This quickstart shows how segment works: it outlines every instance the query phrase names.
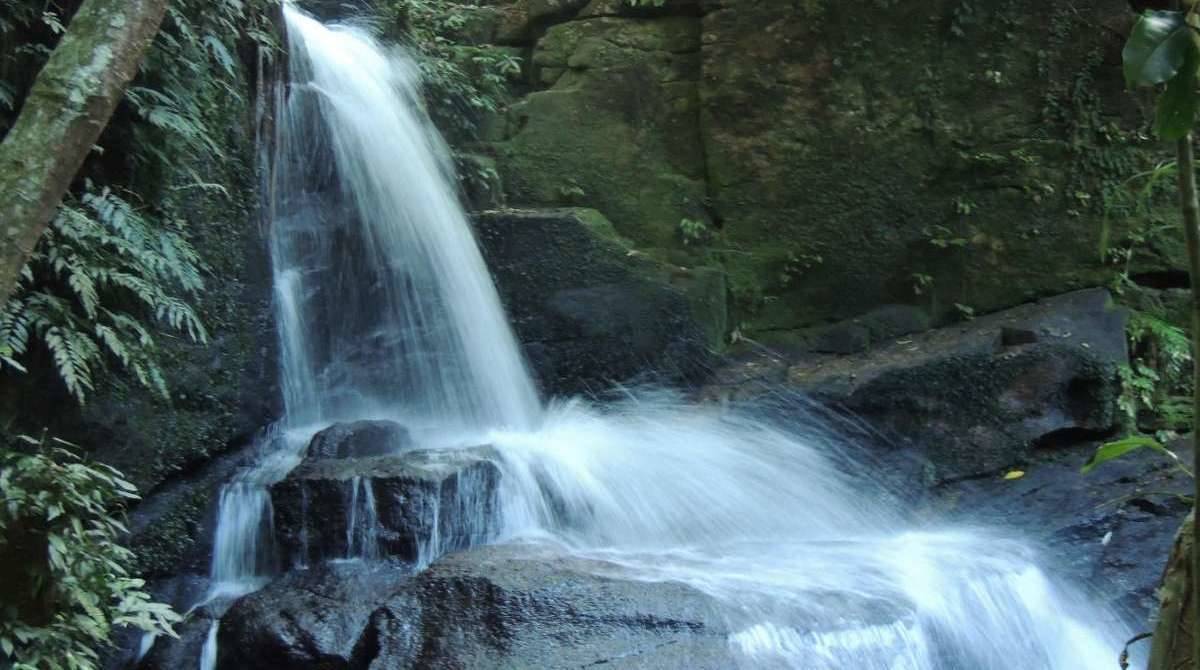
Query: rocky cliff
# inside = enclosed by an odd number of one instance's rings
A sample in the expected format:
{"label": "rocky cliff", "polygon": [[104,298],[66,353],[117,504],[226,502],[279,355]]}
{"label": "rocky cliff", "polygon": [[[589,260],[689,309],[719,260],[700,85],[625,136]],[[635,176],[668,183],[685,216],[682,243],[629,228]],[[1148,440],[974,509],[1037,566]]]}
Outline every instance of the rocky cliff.
{"label": "rocky cliff", "polygon": [[817,0],[669,0],[661,6],[633,7],[623,0],[489,0],[461,8],[451,36],[463,43],[501,45],[525,56],[514,103],[485,126],[481,141],[468,148],[493,160],[508,204],[519,207],[583,206],[596,209],[642,251],[681,266],[712,266],[728,273],[734,331],[788,331],[852,317],[886,304],[915,305],[938,321],[1005,308],[1043,296],[1110,282],[1118,271],[1101,257],[1102,237],[1120,250],[1136,239],[1130,274],[1168,279],[1180,265],[1169,241],[1152,223],[1170,216],[1153,203],[1135,209],[1122,182],[1153,163],[1162,151],[1146,137],[1140,101],[1125,92],[1119,69],[1120,48],[1133,14],[1122,0],[1073,5],[1026,0],[856,4]]}

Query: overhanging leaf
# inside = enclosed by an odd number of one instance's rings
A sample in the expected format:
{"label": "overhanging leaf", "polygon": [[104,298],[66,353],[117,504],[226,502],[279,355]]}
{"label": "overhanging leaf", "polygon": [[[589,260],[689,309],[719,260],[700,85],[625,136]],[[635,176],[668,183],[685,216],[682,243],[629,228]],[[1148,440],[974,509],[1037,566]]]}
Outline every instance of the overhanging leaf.
{"label": "overhanging leaf", "polygon": [[1169,81],[1165,90],[1159,98],[1156,115],[1155,132],[1165,140],[1174,141],[1186,137],[1193,127],[1200,103],[1200,95],[1197,91],[1197,69],[1200,65],[1200,51],[1189,36],[1184,62],[1178,72]]}
{"label": "overhanging leaf", "polygon": [[1127,454],[1140,449],[1152,449],[1175,459],[1176,455],[1155,439],[1149,437],[1135,436],[1102,445],[1088,462],[1082,467],[1082,473],[1086,475],[1099,465],[1121,457]]}
{"label": "overhanging leaf", "polygon": [[1190,49],[1195,47],[1183,13],[1169,11],[1147,11],[1136,23],[1122,53],[1126,82],[1130,87],[1155,85],[1163,83],[1173,78],[1183,65]]}

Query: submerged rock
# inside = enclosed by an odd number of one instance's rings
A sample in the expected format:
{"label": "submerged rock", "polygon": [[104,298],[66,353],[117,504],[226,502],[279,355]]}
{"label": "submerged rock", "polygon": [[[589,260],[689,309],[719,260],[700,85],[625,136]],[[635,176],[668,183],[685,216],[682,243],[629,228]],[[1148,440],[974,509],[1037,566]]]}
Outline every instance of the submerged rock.
{"label": "submerged rock", "polygon": [[489,446],[466,449],[422,449],[384,456],[332,459],[309,456],[285,480],[271,487],[277,543],[293,564],[305,564],[328,559],[362,557],[392,557],[407,561],[428,561],[445,552],[479,544],[494,535],[497,525],[498,456]]}

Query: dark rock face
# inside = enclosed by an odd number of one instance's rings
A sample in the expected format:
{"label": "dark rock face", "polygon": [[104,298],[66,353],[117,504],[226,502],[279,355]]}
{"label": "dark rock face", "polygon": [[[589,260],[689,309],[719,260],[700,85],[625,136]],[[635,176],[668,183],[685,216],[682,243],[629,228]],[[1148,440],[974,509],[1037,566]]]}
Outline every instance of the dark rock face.
{"label": "dark rock face", "polygon": [[[482,543],[496,533],[497,489],[500,476],[495,452],[486,446],[468,450],[411,450],[397,455],[355,458],[324,459],[309,457],[283,481],[271,487],[277,543],[292,563],[313,563],[328,559],[349,557],[360,552],[409,561],[429,560],[442,553]],[[377,522],[373,528],[365,528],[372,509]],[[355,533],[366,533],[369,539],[355,540]]]}
{"label": "dark rock face", "polygon": [[888,436],[915,445],[931,464],[935,482],[992,473],[1022,461],[1034,445],[1061,437],[1107,433],[1118,425],[1115,401],[1120,391],[1116,368],[1127,361],[1124,311],[1113,306],[1106,290],[1094,289],[1063,295],[915,336],[894,339],[887,345],[852,357],[808,356],[796,361],[778,357],[756,362],[745,374],[731,373],[729,386],[713,389],[716,394],[753,395],[762,389],[761,380],[781,382],[859,415]]}
{"label": "dark rock face", "polygon": [[309,459],[325,459],[374,457],[395,453],[410,446],[412,442],[410,434],[404,426],[390,421],[366,420],[349,423],[339,423],[317,433],[309,444],[306,454]]}
{"label": "dark rock face", "polygon": [[328,565],[309,570],[294,572],[264,589],[239,600],[222,619],[218,634],[218,668],[276,668],[324,670],[336,670],[365,667],[370,658],[364,658],[359,641],[375,610],[406,582],[406,575],[393,567],[381,569],[350,565]]}
{"label": "dark rock face", "polygon": [[481,213],[477,220],[479,237],[518,336],[546,393],[566,395],[598,390],[651,372],[665,382],[688,382],[702,377],[711,361],[708,345],[714,333],[718,342],[724,331],[724,286],[719,276],[671,268],[631,253],[603,218],[589,210],[555,210],[547,211],[497,211]]}
{"label": "dark rock face", "polygon": [[396,568],[374,569],[348,564],[295,573],[237,603],[224,618],[219,629],[219,668],[287,668],[291,670],[434,668],[559,668],[601,665],[617,668],[725,669],[734,665],[726,640],[728,632],[714,600],[690,587],[673,583],[646,583],[596,575],[599,566],[532,547],[502,546],[479,548],[445,557],[415,578]]}
{"label": "dark rock face", "polygon": [[[934,511],[955,521],[1018,528],[1022,535],[1041,542],[1051,555],[1049,563],[1070,577],[1094,586],[1093,593],[1136,621],[1146,621],[1158,606],[1155,590],[1159,585],[1172,541],[1190,506],[1182,497],[1190,494],[1192,483],[1167,457],[1153,453],[1137,453],[1106,463],[1085,476],[1079,472],[1099,444],[1087,443],[1070,447],[1036,450],[1021,467],[1024,476],[1013,481],[997,476],[948,484],[934,489],[930,502]],[[1191,461],[1191,451],[1185,440],[1170,445],[1185,463]]]}

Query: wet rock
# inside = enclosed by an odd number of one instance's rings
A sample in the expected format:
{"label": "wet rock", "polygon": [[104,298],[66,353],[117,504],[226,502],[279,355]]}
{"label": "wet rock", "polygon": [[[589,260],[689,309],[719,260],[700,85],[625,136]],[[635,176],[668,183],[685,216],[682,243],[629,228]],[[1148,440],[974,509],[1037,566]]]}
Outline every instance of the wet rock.
{"label": "wet rock", "polygon": [[[1043,544],[1052,555],[1050,563],[1080,582],[1092,584],[1094,594],[1137,621],[1146,621],[1157,608],[1156,589],[1159,585],[1172,541],[1191,506],[1185,498],[1192,491],[1192,481],[1167,458],[1151,451],[1134,453],[1099,466],[1086,476],[1079,471],[1100,444],[1094,442],[1067,447],[1035,450],[1020,468],[1024,475],[1017,479],[1004,479],[1001,475],[946,484],[934,490],[930,510],[953,521],[1010,527]],[[1170,445],[1185,463],[1192,461],[1189,440],[1181,440]]]}
{"label": "wet rock", "polygon": [[[715,600],[690,587],[670,582],[649,583],[621,577],[613,565],[561,556],[547,549],[512,545],[479,548],[445,557],[416,578],[406,596],[389,602],[373,617],[367,637],[379,652],[370,666],[372,670],[403,667],[442,668],[575,668],[579,667],[724,669],[734,666],[727,642],[727,629]],[[402,622],[413,620],[413,607],[419,607],[419,628],[406,627]]]}
{"label": "wet rock", "polygon": [[[859,415],[890,435],[916,444],[933,465],[933,478],[942,481],[985,474],[1019,463],[1035,444],[1064,435],[1102,434],[1114,429],[1119,421],[1115,401],[1120,392],[1117,369],[1126,362],[1125,311],[1113,306],[1106,291],[1098,289],[1068,294],[899,341],[863,355],[798,364],[789,371],[789,382]],[[1005,346],[1004,328],[1036,332],[1036,341]]]}
{"label": "wet rock", "polygon": [[347,423],[338,423],[318,433],[312,438],[306,453],[307,457],[312,459],[355,458],[380,456],[397,452],[412,445],[412,440],[408,430],[400,424],[390,421],[364,420]]}
{"label": "wet rock", "polygon": [[813,351],[819,353],[850,354],[863,352],[875,345],[908,334],[928,330],[931,324],[929,316],[919,308],[903,305],[889,305],[881,307],[859,317],[814,330],[809,335],[812,343],[807,346]]}
{"label": "wet rock", "polygon": [[[1036,444],[1084,438],[1110,432],[1119,422],[1115,401],[1120,393],[1117,368],[1126,362],[1125,311],[1114,306],[1106,290],[1096,289],[1071,293],[913,336],[894,337],[887,344],[859,354],[845,356],[773,354],[766,362],[740,361],[732,369],[715,375],[723,384],[708,389],[709,396],[744,398],[770,392],[773,381],[807,392],[820,401],[859,416],[885,435],[898,448],[909,444],[929,462],[932,483],[992,473],[1022,461]],[[768,380],[752,375],[756,368],[773,371]],[[786,376],[777,371],[786,364]]]}
{"label": "wet rock", "polygon": [[359,640],[373,613],[390,595],[401,589],[408,578],[406,573],[393,567],[367,566],[360,564],[334,564],[292,573],[265,588],[238,601],[222,619],[218,634],[218,666],[221,670],[248,668],[287,668],[293,670],[335,670],[366,667]]}
{"label": "wet rock", "polygon": [[651,374],[666,382],[691,382],[705,375],[712,358],[708,350],[722,339],[725,329],[725,288],[722,276],[705,271],[690,271],[654,262],[632,251],[602,216],[591,210],[505,211],[482,212],[476,220],[480,238],[510,317],[544,390],[551,395],[567,395],[607,389],[612,384]]}
{"label": "wet rock", "polygon": [[277,543],[291,562],[300,564],[359,555],[392,557],[407,561],[430,560],[442,553],[484,542],[495,533],[499,472],[496,453],[488,446],[470,449],[438,450],[411,450],[398,455],[337,459],[308,458],[283,481],[271,487]]}

